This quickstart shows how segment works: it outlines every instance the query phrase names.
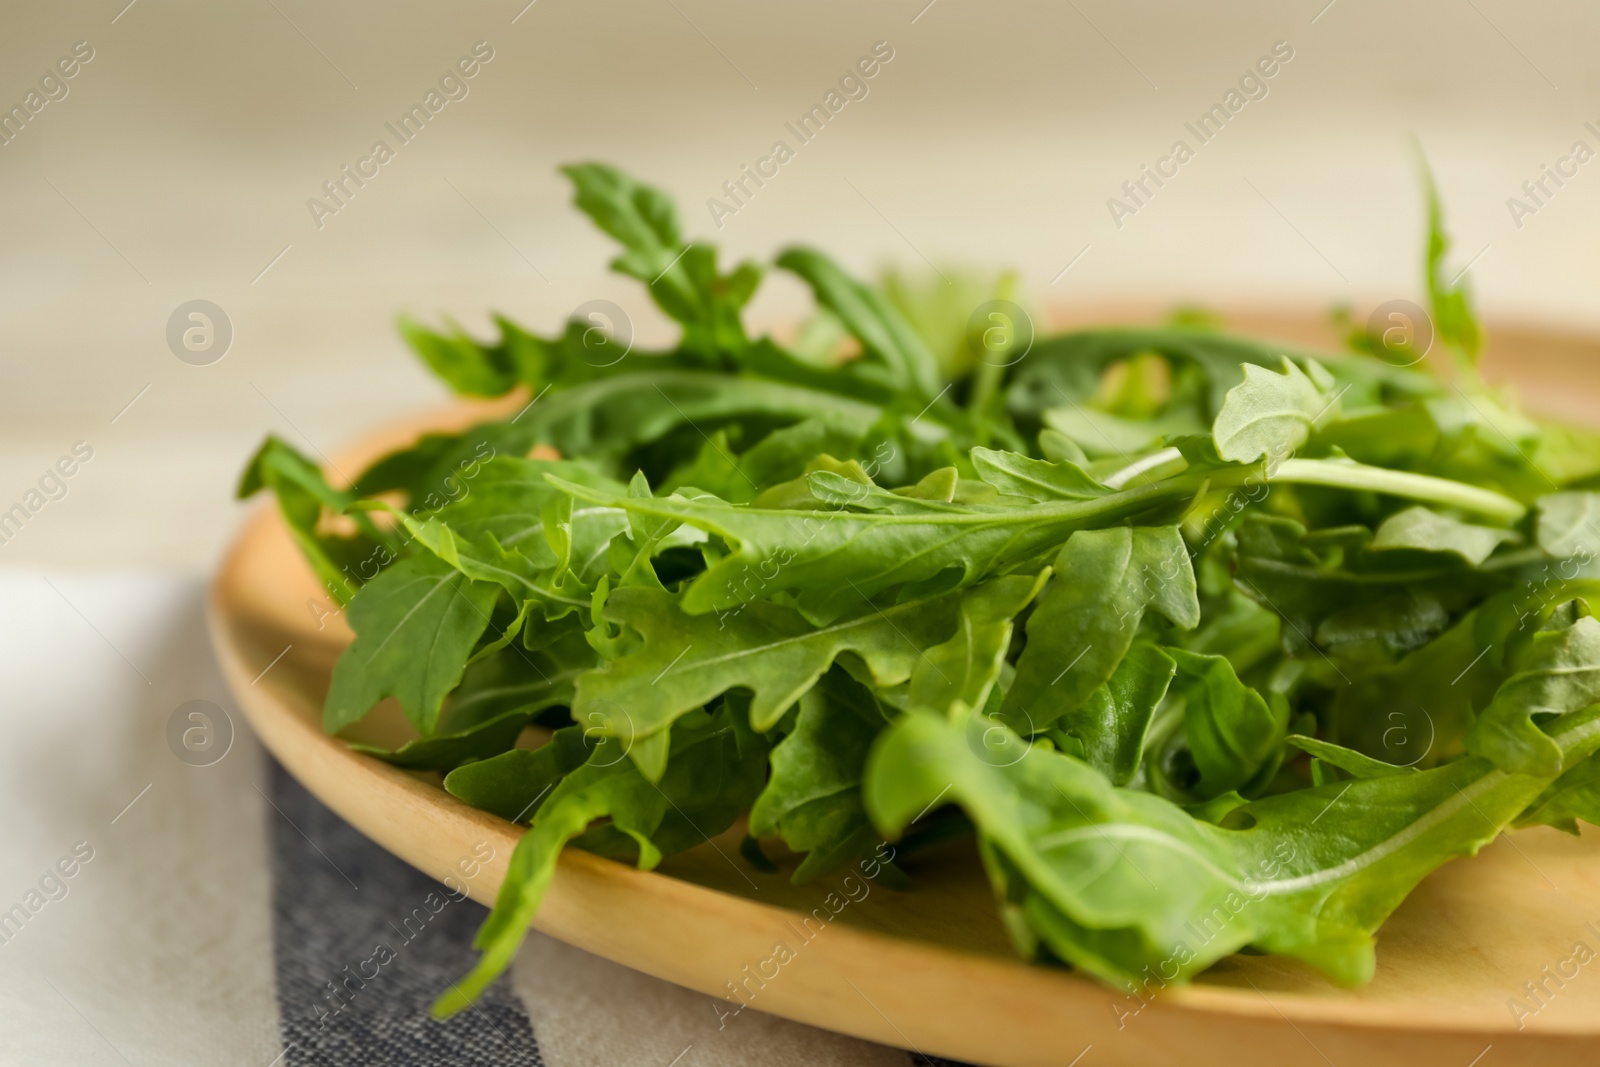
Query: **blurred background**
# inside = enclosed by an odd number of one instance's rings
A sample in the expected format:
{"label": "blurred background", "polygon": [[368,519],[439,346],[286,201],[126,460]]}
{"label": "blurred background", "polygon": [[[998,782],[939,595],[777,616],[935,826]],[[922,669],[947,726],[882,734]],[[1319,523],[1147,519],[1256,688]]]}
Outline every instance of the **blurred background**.
{"label": "blurred background", "polygon": [[[444,399],[393,331],[397,312],[484,329],[491,308],[547,332],[587,299],[609,298],[629,311],[642,343],[667,334],[639,287],[605,272],[612,246],[575,212],[557,164],[589,158],[614,162],[677,197],[687,233],[719,242],[728,256],[766,259],[792,240],[818,244],[861,272],[966,264],[1019,270],[1032,305],[1067,320],[1130,304],[1316,308],[1420,297],[1422,203],[1413,137],[1433,164],[1463,267],[1489,320],[1600,330],[1600,163],[1573,157],[1575,141],[1600,151],[1600,8],[1591,3],[1496,0],[1232,0],[1220,3],[1006,0],[826,0],[805,4],[656,0],[311,3],[307,0],[70,0],[10,7],[0,18],[0,108],[16,107],[0,155],[0,511],[21,499],[80,440],[94,451],[56,499],[0,548],[0,562],[209,568],[240,515],[230,495],[238,469],[266,431],[326,454],[382,420]],[[232,326],[225,356],[201,366],[176,358],[167,331],[176,308],[210,300]],[[876,46],[893,56],[809,144],[787,130]],[[408,144],[387,130],[475,48],[488,59]],[[1275,48],[1291,55],[1207,144],[1187,130]],[[716,217],[706,204],[783,139],[796,156],[734,213]],[[308,207],[381,139],[395,152],[333,215]],[[782,329],[807,306],[797,283],[772,275],[752,308],[756,325]],[[1183,138],[1197,152],[1139,204],[1123,190]],[[1549,167],[1568,173],[1533,198],[1523,189]],[[1114,218],[1111,196],[1138,210]]]}

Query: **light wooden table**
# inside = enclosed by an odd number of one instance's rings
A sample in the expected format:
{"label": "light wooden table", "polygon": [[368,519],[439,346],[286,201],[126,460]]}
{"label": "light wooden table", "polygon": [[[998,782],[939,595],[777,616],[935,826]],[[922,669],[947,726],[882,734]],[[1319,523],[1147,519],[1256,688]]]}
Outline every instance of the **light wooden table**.
{"label": "light wooden table", "polygon": [[[585,157],[616,161],[678,196],[690,233],[717,238],[733,255],[764,258],[799,237],[864,270],[962,262],[1020,269],[1034,302],[1083,318],[1109,302],[1356,303],[1417,295],[1420,207],[1409,136],[1418,136],[1436,166],[1460,249],[1485,307],[1501,316],[1599,327],[1600,163],[1587,164],[1518,229],[1504,202],[1563,155],[1600,113],[1593,63],[1600,9],[1569,0],[1528,11],[1504,0],[1179,3],[907,0],[779,6],[667,0],[348,4],[329,9],[303,0],[221,7],[192,0],[80,1],[8,10],[0,37],[0,103],[17,100],[80,39],[95,55],[0,155],[0,511],[15,503],[76,440],[94,447],[94,458],[15,540],[0,545],[0,561],[209,569],[238,513],[228,494],[242,459],[268,429],[327,452],[378,422],[441,396],[393,336],[397,310],[482,326],[491,307],[548,330],[583,300],[604,296],[628,308],[645,343],[667,332],[636,286],[604,274],[611,248],[574,214],[556,164]],[[306,205],[480,39],[495,51],[468,87],[319,229]],[[1280,39],[1295,50],[1256,99],[1118,229],[1105,206]],[[223,307],[235,333],[225,359],[192,367],[169,352],[164,330],[175,307],[200,297]],[[801,146],[786,129],[881,40],[895,56],[811,143]],[[797,157],[718,230],[704,203],[781,138],[795,141]],[[777,277],[751,307],[758,325],[788,324],[805,308],[799,285]]]}

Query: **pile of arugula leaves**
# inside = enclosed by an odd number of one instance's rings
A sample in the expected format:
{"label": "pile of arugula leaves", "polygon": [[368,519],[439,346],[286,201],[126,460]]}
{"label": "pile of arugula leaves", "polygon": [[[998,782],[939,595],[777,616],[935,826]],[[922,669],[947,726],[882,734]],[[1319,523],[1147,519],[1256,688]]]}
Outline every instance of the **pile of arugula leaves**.
{"label": "pile of arugula leaves", "polygon": [[[338,487],[284,441],[270,437],[245,471],[239,495],[272,489],[298,544],[358,635],[334,668],[324,726],[338,732],[392,696],[419,737],[374,757],[442,777],[454,797],[527,826],[478,943],[482,962],[434,1007],[459,1011],[508,965],[568,843],[647,868],[748,818],[747,862],[795,853],[800,881],[860,860],[885,836],[971,832],[1018,950],[1118,984],[1180,981],[1242,947],[1304,959],[1342,983],[1371,977],[1375,929],[1426,873],[1513,827],[1600,819],[1600,627],[1587,602],[1599,590],[1600,440],[1527,420],[1476,374],[1480,334],[1464,289],[1442,282],[1446,244],[1431,187],[1427,278],[1436,335],[1432,360],[1388,336],[1353,330],[1348,353],[1317,357],[1221,333],[1191,318],[1163,327],[1093,329],[1043,338],[985,315],[964,330],[950,300],[1002,296],[1008,285],[874,289],[806,247],[776,258],[814,292],[816,316],[790,341],[750,337],[740,317],[763,272],[748,261],[725,272],[711,246],[685,243],[669,198],[602,164],[565,167],[581,210],[623,246],[613,268],[637,279],[684,332],[671,351],[633,351],[589,321],[544,338],[500,318],[495,341],[402,324],[415,351],[460,395],[511,398],[516,415],[417,440]],[[533,723],[554,731],[540,748],[516,746]]]}

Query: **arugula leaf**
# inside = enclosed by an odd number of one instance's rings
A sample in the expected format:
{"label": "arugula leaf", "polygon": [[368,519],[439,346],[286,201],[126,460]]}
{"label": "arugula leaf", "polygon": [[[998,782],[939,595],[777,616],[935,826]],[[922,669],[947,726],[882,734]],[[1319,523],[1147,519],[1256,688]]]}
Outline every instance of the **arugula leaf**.
{"label": "arugula leaf", "polygon": [[1066,713],[1058,723],[1055,737],[1074,740],[1082,758],[1116,785],[1126,785],[1135,778],[1141,764],[1146,738],[1158,707],[1166,697],[1178,667],[1173,658],[1154,644],[1137,642],[1131,646],[1106,683],[1094,690],[1080,707]]}
{"label": "arugula leaf", "polygon": [[1439,636],[1395,661],[1361,670],[1344,668],[1349,682],[1333,674],[1333,699],[1325,717],[1324,737],[1386,763],[1427,768],[1461,755],[1465,734],[1505,677],[1504,652],[1519,623],[1513,593],[1507,592],[1490,597]]}
{"label": "arugula leaf", "polygon": [[[881,833],[895,835],[940,798],[958,803],[978,827],[986,864],[1015,941],[1029,955],[1043,951],[1128,989],[1151,967],[1179,982],[1246,944],[1305,960],[1345,985],[1367,981],[1374,967],[1372,932],[1420,879],[1448,857],[1477,851],[1528,804],[1548,780],[1507,774],[1483,759],[1468,758],[1426,772],[1356,780],[1278,794],[1234,809],[1235,830],[1198,820],[1159,796],[1112,787],[1102,775],[1072,757],[1033,746],[1021,758],[994,759],[988,737],[1003,727],[979,716],[938,717],[915,713],[898,720],[875,744],[863,789],[868,810]],[[1571,763],[1600,744],[1600,721],[1566,722],[1562,749]],[[1014,735],[1001,748],[1024,745]]]}
{"label": "arugula leaf", "polygon": [[750,833],[757,837],[781,836],[790,849],[807,854],[791,878],[796,885],[811,880],[856,857],[875,839],[861,800],[860,785],[871,741],[885,725],[884,711],[867,690],[836,669],[800,698],[793,728],[771,751],[771,777],[750,811]]}
{"label": "arugula leaf", "polygon": [[713,534],[737,548],[714,563],[687,588],[681,607],[692,615],[734,607],[742,602],[739,582],[751,573],[783,559],[777,589],[795,589],[797,606],[811,621],[825,625],[891,585],[929,581],[947,572],[955,584],[970,584],[1009,565],[1021,564],[1050,550],[1074,530],[1104,526],[1178,502],[1191,494],[1197,483],[1180,477],[1083,501],[1066,500],[1039,505],[961,504],[912,499],[867,487],[821,470],[808,476],[812,491],[827,508],[805,511],[732,506],[723,502],[672,497],[641,500],[603,493],[550,476],[553,483],[579,500],[682,521]]}
{"label": "arugula leaf", "polygon": [[898,392],[908,392],[924,401],[933,402],[941,390],[938,363],[923,341],[884,297],[853,279],[828,257],[811,249],[791,248],[778,257],[775,265],[795,273],[810,286],[819,304],[831,312],[860,343],[865,357],[881,365],[888,375],[887,382]]}
{"label": "arugula leaf", "polygon": [[748,343],[739,314],[759,284],[761,270],[752,263],[743,263],[727,276],[717,273],[715,249],[702,245],[685,245],[681,239],[676,209],[670,198],[655,188],[634,181],[615,168],[596,162],[561,167],[576,187],[575,204],[624,247],[624,253],[612,262],[613,268],[646,283],[654,300],[667,314],[684,325],[683,348],[709,356],[739,352]]}
{"label": "arugula leaf", "polygon": [[1154,611],[1181,628],[1193,628],[1201,619],[1188,551],[1175,527],[1116,527],[1099,531],[1082,531],[1072,534],[1053,563],[1054,577],[1026,625],[1027,643],[1017,663],[1017,673],[999,715],[1011,728],[1033,733],[1047,729],[1063,716],[1078,710],[1093,693],[1108,682],[1135,639],[1146,611]]}
{"label": "arugula leaf", "polygon": [[1338,450],[1363,463],[1430,473],[1500,489],[1522,499],[1548,491],[1550,483],[1544,464],[1570,462],[1575,457],[1539,454],[1547,435],[1500,398],[1481,390],[1423,397],[1403,407],[1378,406],[1350,412],[1343,420],[1325,427],[1318,435],[1318,446]]}
{"label": "arugula leaf", "polygon": [[1207,427],[1194,412],[1183,410],[1169,412],[1152,419],[1127,418],[1096,410],[1070,405],[1046,410],[1042,420],[1050,430],[1061,434],[1087,455],[1108,460],[1117,456],[1124,464],[1133,456],[1155,447],[1164,439],[1198,432]]}
{"label": "arugula leaf", "polygon": [[594,652],[582,638],[581,631],[549,627],[530,641],[528,633],[520,646],[509,641],[497,648],[481,644],[470,660],[460,685],[450,694],[440,720],[441,732],[461,732],[515,710],[532,716],[548,708],[570,705],[575,678],[596,662]]}
{"label": "arugula leaf", "polygon": [[1240,682],[1226,657],[1205,655],[1174,648],[1166,651],[1176,666],[1176,691],[1185,698],[1183,720],[1185,749],[1199,777],[1189,788],[1196,798],[1204,801],[1233,791],[1248,796],[1259,792],[1276,769],[1281,758],[1288,708],[1280,699],[1272,701]]}
{"label": "arugula leaf", "polygon": [[1421,163],[1427,204],[1426,278],[1433,326],[1441,340],[1454,347],[1469,366],[1476,365],[1482,342],[1482,332],[1476,318],[1465,282],[1446,282],[1444,261],[1452,243],[1444,230],[1441,203],[1431,169],[1424,158]]}
{"label": "arugula leaf", "polygon": [[638,741],[664,730],[677,718],[735,687],[751,691],[750,720],[753,729],[766,732],[822,676],[841,654],[850,653],[877,689],[906,682],[926,649],[956,629],[960,596],[953,595],[884,606],[863,603],[859,614],[818,628],[791,609],[756,600],[726,614],[689,615],[671,593],[644,588],[619,588],[607,600],[604,616],[637,630],[645,638],[639,649],[580,678],[572,713],[581,722],[593,721],[602,734]]}
{"label": "arugula leaf", "polygon": [[461,498],[438,510],[433,517],[451,528],[456,535],[472,540],[488,533],[504,548],[519,551],[535,566],[544,570],[559,565],[551,539],[558,532],[550,518],[564,518],[572,527],[567,533],[573,552],[590,552],[625,528],[626,516],[618,511],[591,510],[580,515],[554,516],[550,509],[570,499],[546,481],[544,475],[551,472],[571,481],[612,492],[624,491],[622,484],[575,461],[537,460],[500,456],[486,463],[466,487]]}
{"label": "arugula leaf", "polygon": [[479,584],[498,584],[520,604],[530,600],[540,603],[547,619],[555,619],[588,606],[588,600],[579,595],[585,590],[563,590],[552,585],[550,572],[543,570],[519,551],[505,549],[489,532],[474,538],[458,536],[451,527],[432,517],[421,523],[403,513],[399,519],[408,532],[438,558]]}
{"label": "arugula leaf", "polygon": [[1079,331],[1037,341],[1007,389],[1007,407],[1023,426],[1035,425],[1046,408],[1091,404],[1109,367],[1148,352],[1159,354],[1173,366],[1175,377],[1190,370],[1203,380],[1204,388],[1193,417],[1208,424],[1222,406],[1225,392],[1240,381],[1241,364],[1271,364],[1281,358],[1281,350],[1250,339],[1229,336],[1204,328],[1176,326],[1152,328],[1105,328]]}
{"label": "arugula leaf", "polygon": [[1415,567],[1390,565],[1383,552],[1370,553],[1361,544],[1322,557],[1307,543],[1305,526],[1280,516],[1252,515],[1239,528],[1234,566],[1236,579],[1244,592],[1283,618],[1282,642],[1290,654],[1339,653],[1351,659],[1382,662],[1393,659],[1432,640],[1471,604],[1506,584],[1503,576],[1468,569],[1447,559]]}
{"label": "arugula leaf", "polygon": [[1592,558],[1600,541],[1600,494],[1592,491],[1572,491],[1547,494],[1537,501],[1536,537],[1538,546],[1552,557],[1565,558],[1584,554]]}
{"label": "arugula leaf", "polygon": [[[547,443],[565,455],[578,456],[598,464],[617,464],[641,450],[650,449],[656,462],[645,469],[653,480],[692,458],[705,443],[701,434],[729,424],[754,427],[798,422],[824,411],[838,424],[856,428],[863,439],[883,415],[876,404],[792,384],[734,377],[702,371],[652,367],[635,373],[599,379],[546,396],[523,413],[517,428],[522,441]],[[931,440],[942,434],[935,426],[921,424]]]}
{"label": "arugula leaf", "polygon": [[485,759],[505,752],[513,746],[530,717],[529,712],[515,710],[453,733],[439,733],[432,736],[412,740],[393,750],[360,743],[351,743],[352,749],[396,766],[417,770],[449,771],[467,762]]}
{"label": "arugula leaf", "polygon": [[670,473],[664,488],[695,487],[733,503],[751,503],[767,486],[803,477],[814,457],[823,454],[852,456],[860,451],[866,432],[857,422],[824,414],[773,431],[742,453],[729,441],[725,430],[714,431],[694,459]]}
{"label": "arugula leaf", "polygon": [[597,744],[577,725],[554,730],[548,742],[534,749],[512,748],[491,757],[458,765],[446,775],[443,784],[447,792],[471,805],[512,822],[525,823],[535,816],[548,793],[565,777],[587,761]]}
{"label": "arugula leaf", "polygon": [[640,870],[654,869],[664,854],[703,841],[731,826],[738,814],[750,805],[761,788],[768,751],[743,726],[745,710],[724,706],[713,715],[698,711],[679,720],[672,729],[670,768],[658,784],[644,779],[632,762],[611,751],[617,744],[598,744],[585,763],[564,776],[534,813],[532,827],[518,842],[494,907],[473,942],[483,954],[474,969],[435,1001],[431,1012],[440,1019],[466,1008],[509,965],[550,882],[561,849],[598,819],[609,818],[608,829],[634,845]]}
{"label": "arugula leaf", "polygon": [[1469,524],[1420,506],[1413,506],[1389,516],[1378,528],[1371,542],[1372,549],[1411,549],[1429,552],[1447,552],[1455,554],[1473,566],[1481,564],[1501,545],[1518,541],[1518,536],[1512,531]]}
{"label": "arugula leaf", "polygon": [[1466,736],[1467,752],[1488,758],[1507,772],[1553,777],[1560,772],[1562,750],[1538,724],[1551,717],[1569,716],[1600,702],[1600,624],[1581,601],[1574,601],[1554,616],[1509,657],[1510,673]]}
{"label": "arugula leaf", "polygon": [[1290,734],[1285,739],[1288,743],[1322,761],[1347,772],[1357,778],[1369,778],[1384,777],[1400,774],[1415,773],[1415,767],[1400,766],[1377,760],[1351,749],[1326,741],[1302,735]]}
{"label": "arugula leaf", "polygon": [[980,479],[999,490],[1002,494],[1040,502],[1050,500],[1086,500],[1107,495],[1111,490],[1091,477],[1075,464],[1067,461],[1049,462],[1014,453],[976,447],[971,450],[971,461]]}
{"label": "arugula leaf", "polygon": [[411,444],[375,461],[357,477],[350,491],[363,499],[381,495],[413,511],[435,512],[458,500],[487,462],[502,454],[528,451],[534,442],[523,439],[522,429],[514,422],[489,422],[460,433],[424,434]]}
{"label": "arugula leaf", "polygon": [[370,538],[351,539],[329,536],[320,530],[324,513],[342,514],[354,500],[350,494],[331,488],[319,468],[278,437],[270,435],[246,465],[236,491],[237,499],[246,499],[265,488],[272,490],[293,538],[328,594],[342,606],[351,599],[364,576],[352,576],[348,569],[369,560],[376,553],[381,556],[386,552]]}
{"label": "arugula leaf", "polygon": [[916,661],[910,677],[908,699],[910,706],[943,711],[958,702],[970,707],[984,707],[1002,675],[1012,638],[1014,617],[1034,599],[1050,575],[1047,568],[1036,577],[1022,575],[997,578],[966,590],[961,597],[955,634],[946,641],[927,648]]}
{"label": "arugula leaf", "polygon": [[1317,362],[1307,360],[1305,371],[1287,357],[1282,358],[1282,374],[1248,363],[1243,368],[1244,380],[1229,391],[1212,429],[1218,455],[1225,460],[1248,463],[1265,457],[1274,465],[1294,453],[1322,424],[1336,418],[1340,395],[1332,390],[1333,379]]}
{"label": "arugula leaf", "polygon": [[1548,825],[1574,835],[1579,835],[1578,819],[1593,825],[1600,825],[1600,757],[1590,756],[1567,770],[1544,790],[1514,822],[1517,827]]}
{"label": "arugula leaf", "polygon": [[432,371],[461,396],[497,397],[509,391],[518,381],[517,368],[510,365],[502,348],[485,348],[451,322],[448,335],[435,332],[403,316],[397,324],[402,337]]}
{"label": "arugula leaf", "polygon": [[473,647],[489,624],[491,611],[500,590],[492,583],[472,580],[435,556],[425,554],[398,561],[360,589],[349,605],[348,618],[357,636],[335,665],[323,713],[323,726],[330,734],[357,722],[382,698],[394,696],[419,734],[433,734],[445,696],[459,684]]}

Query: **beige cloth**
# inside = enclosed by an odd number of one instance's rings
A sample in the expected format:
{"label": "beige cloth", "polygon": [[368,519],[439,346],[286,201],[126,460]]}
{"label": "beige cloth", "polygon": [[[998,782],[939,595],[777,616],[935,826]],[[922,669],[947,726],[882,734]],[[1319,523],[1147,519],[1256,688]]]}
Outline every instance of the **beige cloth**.
{"label": "beige cloth", "polygon": [[[214,665],[204,630],[201,582],[173,575],[39,572],[0,568],[0,737],[0,810],[12,813],[0,838],[0,910],[21,904],[54,871],[41,905],[19,928],[0,924],[0,1060],[10,1067],[103,1063],[257,1067],[283,1062],[273,952],[272,811],[263,753],[233,706]],[[530,1017],[539,1053],[547,1067],[728,1067],[751,1063],[905,1067],[907,1054],[750,1011],[721,1028],[709,998],[638,973],[533,932],[515,964],[513,985]],[[168,720],[179,705],[199,698],[228,709],[238,730],[226,755],[210,766],[188,766],[167,745]],[[69,877],[59,878],[58,860],[88,854]]]}

